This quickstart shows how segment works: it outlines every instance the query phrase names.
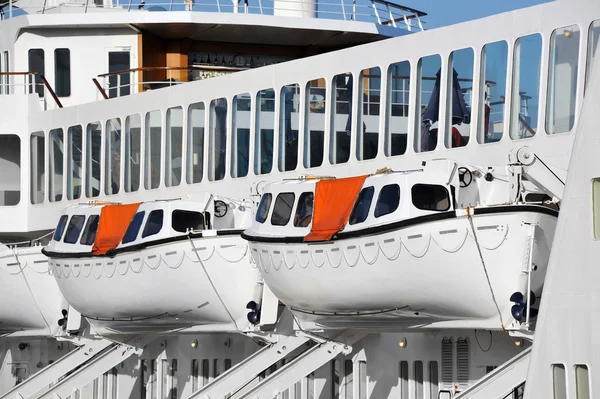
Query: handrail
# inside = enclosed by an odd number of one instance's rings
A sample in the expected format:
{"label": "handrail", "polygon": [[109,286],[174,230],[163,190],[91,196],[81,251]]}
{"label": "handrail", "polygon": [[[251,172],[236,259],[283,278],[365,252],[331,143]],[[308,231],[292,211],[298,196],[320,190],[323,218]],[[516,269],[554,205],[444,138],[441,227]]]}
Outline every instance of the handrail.
{"label": "handrail", "polygon": [[120,75],[127,73],[136,72],[142,72],[159,70],[163,70],[167,71],[171,70],[175,71],[179,70],[183,70],[222,71],[229,71],[234,72],[246,70],[248,68],[237,67],[219,66],[193,67],[190,66],[186,67],[141,67],[101,74],[96,77],[106,77]]}
{"label": "handrail", "polygon": [[44,75],[37,72],[13,72],[0,72],[0,76],[21,76],[34,75],[38,75],[43,84],[50,94],[59,108],[63,108],[62,104],[55,92],[49,83],[46,79]]}
{"label": "handrail", "polygon": [[98,79],[94,78],[92,79],[97,88],[98,89],[105,100],[109,99],[109,98],[105,90],[104,89],[97,80]]}

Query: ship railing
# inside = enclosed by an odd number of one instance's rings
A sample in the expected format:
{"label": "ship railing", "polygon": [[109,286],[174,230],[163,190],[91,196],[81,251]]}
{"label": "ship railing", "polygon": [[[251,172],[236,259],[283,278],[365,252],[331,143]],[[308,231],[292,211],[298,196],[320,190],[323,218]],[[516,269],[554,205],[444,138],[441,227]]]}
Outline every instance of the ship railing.
{"label": "ship railing", "polygon": [[48,93],[58,108],[62,108],[63,106],[57,95],[43,74],[36,72],[0,72],[0,95],[23,94],[31,94],[36,93],[39,95],[43,110],[47,109],[48,102],[46,93],[47,95]]}

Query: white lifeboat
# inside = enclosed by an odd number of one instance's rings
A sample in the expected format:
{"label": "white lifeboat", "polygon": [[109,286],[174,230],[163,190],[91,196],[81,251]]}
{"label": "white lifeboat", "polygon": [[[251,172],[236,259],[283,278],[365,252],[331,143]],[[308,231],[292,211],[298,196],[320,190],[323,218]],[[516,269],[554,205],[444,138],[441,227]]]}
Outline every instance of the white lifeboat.
{"label": "white lifeboat", "polygon": [[246,304],[254,298],[260,276],[255,266],[251,265],[247,244],[239,235],[249,225],[254,215],[254,207],[250,201],[238,201],[217,197],[207,193],[197,195],[190,200],[151,201],[133,204],[84,204],[67,207],[63,212],[53,239],[44,251],[47,256],[61,291],[71,305],[85,317],[99,333],[183,330],[187,328],[191,331],[237,331],[248,327]]}
{"label": "white lifeboat", "polygon": [[305,328],[343,328],[348,326],[410,328],[467,328],[522,329],[533,323],[542,288],[558,212],[547,205],[530,203],[523,200],[511,201],[507,167],[483,169],[462,166],[449,162],[429,161],[427,166],[417,170],[338,179],[312,177],[273,183],[266,186],[253,224],[242,236],[250,242],[251,254],[271,291],[294,312]]}

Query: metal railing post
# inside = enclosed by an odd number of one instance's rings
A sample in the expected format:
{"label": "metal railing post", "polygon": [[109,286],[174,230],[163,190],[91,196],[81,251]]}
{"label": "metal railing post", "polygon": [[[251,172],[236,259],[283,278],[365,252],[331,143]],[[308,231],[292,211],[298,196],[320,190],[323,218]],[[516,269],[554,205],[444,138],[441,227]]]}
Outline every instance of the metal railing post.
{"label": "metal railing post", "polygon": [[12,18],[13,17],[12,13],[13,7],[12,0],[9,0],[9,18]]}
{"label": "metal railing post", "polygon": [[352,20],[356,21],[356,0],[353,0],[352,15]]}
{"label": "metal railing post", "polygon": [[347,20],[345,11],[344,0],[340,0],[342,9],[342,13],[344,20]]}
{"label": "metal railing post", "polygon": [[85,6],[84,9],[84,13],[87,13],[88,6],[89,2],[89,0],[86,0]]}
{"label": "metal railing post", "polygon": [[173,5],[173,0],[170,0],[169,12],[170,11],[172,11]]}
{"label": "metal railing post", "polygon": [[381,26],[381,20],[376,6],[374,1],[372,0],[371,1],[372,5],[374,12],[379,25],[380,24]]}
{"label": "metal railing post", "polygon": [[394,27],[397,27],[395,22],[394,17],[391,10],[388,3],[387,5],[386,3],[386,8],[388,12],[389,16],[391,22]]}

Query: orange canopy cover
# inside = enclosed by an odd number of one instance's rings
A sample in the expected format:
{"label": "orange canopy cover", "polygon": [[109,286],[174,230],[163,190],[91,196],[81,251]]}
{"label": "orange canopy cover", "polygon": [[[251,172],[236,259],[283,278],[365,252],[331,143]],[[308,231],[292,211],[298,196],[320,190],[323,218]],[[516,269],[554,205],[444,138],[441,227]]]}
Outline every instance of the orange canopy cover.
{"label": "orange canopy cover", "polygon": [[121,241],[132,219],[136,213],[140,203],[122,205],[118,204],[104,206],[101,211],[100,219],[97,233],[92,251],[93,255],[104,255],[109,250],[116,248]]}
{"label": "orange canopy cover", "polygon": [[367,175],[348,178],[325,180],[320,180],[316,185],[315,194],[313,219],[311,232],[304,239],[304,241],[321,241],[330,240],[333,235],[341,230],[347,222],[357,197],[362,187]]}

